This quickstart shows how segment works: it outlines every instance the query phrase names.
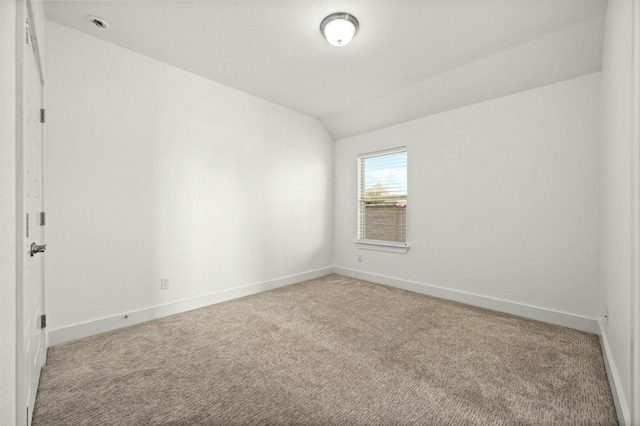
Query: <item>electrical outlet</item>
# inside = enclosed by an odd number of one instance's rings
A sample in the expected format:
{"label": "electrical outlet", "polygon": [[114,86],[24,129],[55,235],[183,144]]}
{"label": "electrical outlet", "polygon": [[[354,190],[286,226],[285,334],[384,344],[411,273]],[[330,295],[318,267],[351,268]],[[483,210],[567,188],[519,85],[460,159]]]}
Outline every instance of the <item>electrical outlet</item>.
{"label": "electrical outlet", "polygon": [[362,262],[362,255],[358,255],[358,262]]}
{"label": "electrical outlet", "polygon": [[169,282],[170,283],[168,278],[161,278],[160,286],[161,290],[165,290],[170,288]]}
{"label": "electrical outlet", "polygon": [[604,317],[604,321],[606,325],[609,325],[609,308],[607,307],[605,307]]}

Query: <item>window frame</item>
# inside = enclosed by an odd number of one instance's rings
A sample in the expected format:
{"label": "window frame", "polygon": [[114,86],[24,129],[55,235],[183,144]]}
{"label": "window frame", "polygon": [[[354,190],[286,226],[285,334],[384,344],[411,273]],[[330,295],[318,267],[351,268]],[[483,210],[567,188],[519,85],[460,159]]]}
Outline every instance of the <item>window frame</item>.
{"label": "window frame", "polygon": [[[356,238],[355,243],[359,249],[380,251],[406,254],[409,248],[408,237],[409,233],[408,228],[408,198],[409,186],[408,179],[409,157],[409,151],[407,146],[400,146],[398,147],[360,154],[356,158],[357,189],[356,205]],[[406,168],[407,172],[407,205],[405,214],[407,215],[405,229],[405,242],[399,242],[380,240],[361,239],[362,198],[363,182],[364,177],[363,174],[362,162],[366,159],[403,152],[407,154]]]}

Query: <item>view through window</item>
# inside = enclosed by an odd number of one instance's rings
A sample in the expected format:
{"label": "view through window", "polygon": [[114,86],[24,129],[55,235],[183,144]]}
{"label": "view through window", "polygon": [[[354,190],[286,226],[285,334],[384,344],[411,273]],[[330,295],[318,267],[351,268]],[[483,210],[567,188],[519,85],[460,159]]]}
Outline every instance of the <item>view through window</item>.
{"label": "view through window", "polygon": [[359,155],[358,160],[358,237],[359,241],[383,242],[401,245],[406,245],[407,176],[407,147],[402,147],[384,151]]}

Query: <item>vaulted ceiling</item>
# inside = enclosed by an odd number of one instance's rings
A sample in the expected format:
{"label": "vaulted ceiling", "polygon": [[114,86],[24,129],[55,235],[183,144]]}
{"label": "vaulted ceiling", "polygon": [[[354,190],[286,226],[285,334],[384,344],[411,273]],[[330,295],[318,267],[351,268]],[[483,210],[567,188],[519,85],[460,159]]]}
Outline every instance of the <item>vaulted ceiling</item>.
{"label": "vaulted ceiling", "polygon": [[[606,2],[575,0],[369,0],[355,1],[269,0],[201,1],[173,0],[149,1],[49,0],[44,3],[47,18],[126,48],[320,119],[333,137],[337,139],[436,113],[587,74],[600,70]],[[339,48],[329,45],[318,30],[324,16],[337,11],[349,12],[359,18],[360,30],[350,45]],[[110,23],[109,31],[99,31],[86,20],[89,15],[98,15]]]}

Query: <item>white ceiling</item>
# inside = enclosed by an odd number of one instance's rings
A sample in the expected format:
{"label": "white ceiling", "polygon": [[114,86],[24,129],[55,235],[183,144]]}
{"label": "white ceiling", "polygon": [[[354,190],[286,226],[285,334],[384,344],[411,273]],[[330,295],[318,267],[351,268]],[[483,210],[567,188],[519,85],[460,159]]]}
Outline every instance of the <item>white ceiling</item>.
{"label": "white ceiling", "polygon": [[[49,0],[44,3],[47,18],[199,75],[321,119],[334,138],[340,138],[430,114],[594,72],[600,69],[606,2],[589,0],[453,0],[443,1],[373,0],[359,1],[281,0],[191,1],[181,0],[159,1]],[[319,24],[326,15],[339,11],[352,13],[360,21],[360,30],[350,45],[340,48],[329,45],[319,32]],[[89,15],[99,15],[111,24],[109,31],[98,30],[85,19]]]}

